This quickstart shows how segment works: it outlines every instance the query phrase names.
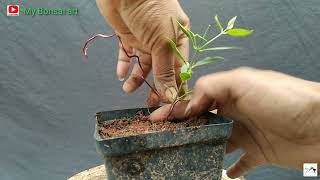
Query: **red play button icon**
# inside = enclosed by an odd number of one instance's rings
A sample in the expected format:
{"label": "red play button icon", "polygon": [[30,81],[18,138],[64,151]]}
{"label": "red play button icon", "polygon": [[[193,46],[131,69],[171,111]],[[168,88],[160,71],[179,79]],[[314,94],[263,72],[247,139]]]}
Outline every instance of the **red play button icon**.
{"label": "red play button icon", "polygon": [[7,5],[7,16],[19,16],[19,5]]}

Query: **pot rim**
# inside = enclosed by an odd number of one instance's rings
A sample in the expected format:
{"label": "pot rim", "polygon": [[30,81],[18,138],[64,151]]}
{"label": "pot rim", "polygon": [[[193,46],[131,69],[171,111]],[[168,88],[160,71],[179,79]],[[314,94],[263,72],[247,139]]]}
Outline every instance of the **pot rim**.
{"label": "pot rim", "polygon": [[[193,127],[181,128],[175,130],[159,131],[150,132],[136,135],[117,137],[102,139],[97,131],[97,125],[96,123],[94,135],[96,142],[97,151],[101,154],[105,156],[110,156],[126,154],[136,152],[162,148],[179,146],[196,143],[205,142],[212,142],[223,143],[231,136],[231,132],[233,121],[231,120],[215,114],[211,112],[207,112],[202,114],[208,118],[210,124]],[[107,111],[99,112],[97,119],[99,118],[105,121],[112,120],[117,118],[133,116],[137,112],[142,110],[145,114],[147,112],[147,108],[134,108],[132,109],[128,109]],[[155,108],[152,108],[151,111],[155,110]]]}
{"label": "pot rim", "polygon": [[[219,123],[202,125],[194,127],[179,128],[175,130],[154,131],[152,131],[145,133],[135,135],[123,136],[117,136],[109,138],[104,138],[106,139],[101,138],[97,131],[97,123],[95,126],[95,131],[94,136],[97,141],[111,140],[124,138],[127,137],[127,138],[132,137],[136,137],[142,135],[155,134],[163,132],[169,132],[176,131],[182,129],[197,129],[202,127],[217,126],[233,125],[233,120],[226,118],[223,119],[228,121],[230,122],[225,122]],[[116,111],[123,111],[137,109],[145,109],[143,108],[129,108],[125,109],[120,109],[105,111],[96,112],[96,118],[98,118],[97,115],[100,113],[112,113]],[[207,112],[203,114],[210,113],[219,117],[222,117],[214,113],[211,112]],[[157,108],[150,108],[150,110],[151,112]],[[105,120],[103,121],[107,121],[109,120]],[[111,119],[110,121],[112,121]]]}

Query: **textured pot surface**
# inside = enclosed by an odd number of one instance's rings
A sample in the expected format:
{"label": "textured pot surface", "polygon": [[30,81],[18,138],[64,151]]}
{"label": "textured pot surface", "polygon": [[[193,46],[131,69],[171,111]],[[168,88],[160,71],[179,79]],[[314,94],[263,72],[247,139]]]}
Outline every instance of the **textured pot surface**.
{"label": "textured pot surface", "polygon": [[[208,112],[202,116],[209,119],[209,124],[202,126],[179,129],[172,131],[153,132],[134,136],[110,138],[111,139],[101,139],[99,135],[95,132],[97,151],[104,157],[106,169],[108,175],[108,179],[195,179],[210,179],[219,180],[221,177],[223,162],[224,151],[226,139],[230,136],[232,127],[232,121]],[[131,109],[113,111],[109,111],[97,113],[97,121],[109,121],[118,118],[134,116],[138,111],[143,111],[147,115],[147,109],[143,108]]]}

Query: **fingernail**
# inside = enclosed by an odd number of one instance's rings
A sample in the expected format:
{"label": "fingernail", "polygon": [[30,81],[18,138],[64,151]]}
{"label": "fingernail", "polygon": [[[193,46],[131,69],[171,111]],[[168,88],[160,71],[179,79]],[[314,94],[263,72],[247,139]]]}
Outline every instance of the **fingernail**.
{"label": "fingernail", "polygon": [[131,87],[128,85],[127,80],[126,83],[125,81],[122,87],[122,88],[124,92],[129,93],[131,92]]}
{"label": "fingernail", "polygon": [[167,90],[165,91],[166,99],[167,97],[169,101],[173,101],[177,94],[177,92],[175,88],[173,87],[169,87],[171,88],[167,88]]}
{"label": "fingernail", "polygon": [[118,77],[119,81],[124,81],[126,79],[124,78]]}

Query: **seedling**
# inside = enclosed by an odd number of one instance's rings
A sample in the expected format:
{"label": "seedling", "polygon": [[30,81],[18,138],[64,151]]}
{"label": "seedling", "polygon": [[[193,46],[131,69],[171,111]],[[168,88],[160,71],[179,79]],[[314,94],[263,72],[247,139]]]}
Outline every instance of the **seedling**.
{"label": "seedling", "polygon": [[[230,19],[225,29],[222,24],[219,20],[217,14],[214,19],[218,28],[220,32],[215,36],[208,39],[207,35],[212,25],[208,25],[203,35],[198,34],[193,32],[185,26],[183,26],[180,22],[176,21],[184,35],[188,38],[191,43],[193,49],[193,53],[191,58],[185,57],[182,54],[179,49],[178,49],[173,39],[167,38],[169,44],[177,57],[183,64],[180,74],[181,83],[178,88],[178,92],[173,101],[171,105],[169,113],[167,117],[169,117],[174,107],[179,101],[186,100],[187,96],[188,98],[193,91],[187,88],[183,89],[183,93],[182,93],[183,84],[185,84],[192,79],[193,72],[199,67],[205,65],[219,61],[225,59],[220,56],[207,57],[201,60],[198,59],[198,55],[204,52],[209,51],[217,51],[235,49],[239,49],[239,47],[230,46],[226,47],[222,47],[212,46],[213,42],[220,37],[226,35],[234,37],[243,37],[252,34],[253,30],[249,30],[240,28],[233,28],[236,21],[236,16]],[[119,41],[122,46],[127,57],[136,59],[142,72],[144,71],[141,65],[139,57],[135,55],[129,55],[123,45],[120,37],[115,34],[107,35],[101,34],[97,34],[87,40],[83,48],[83,54],[87,57],[88,53],[87,53],[89,45],[97,38],[107,38],[118,37]],[[160,94],[155,87],[154,87],[142,76],[140,76],[143,80],[149,87],[152,91],[160,97]]]}
{"label": "seedling", "polygon": [[168,117],[170,116],[174,107],[177,102],[184,100],[193,92],[187,88],[182,90],[183,84],[186,84],[192,77],[193,73],[198,67],[219,61],[225,59],[220,56],[207,57],[201,60],[198,59],[198,55],[204,52],[209,51],[216,51],[234,49],[239,49],[239,47],[230,46],[228,47],[222,47],[212,46],[213,42],[220,37],[224,35],[235,37],[243,37],[252,34],[253,30],[249,30],[240,28],[233,28],[236,21],[236,16],[229,20],[226,28],[224,28],[217,15],[214,18],[219,29],[220,33],[213,37],[208,39],[206,37],[212,25],[208,25],[206,30],[202,36],[198,34],[193,32],[185,26],[183,26],[180,22],[176,21],[184,35],[188,38],[191,43],[193,51],[193,54],[189,60],[187,57],[183,57],[182,53],[180,51],[177,47],[175,42],[171,39],[167,38],[167,40],[170,45],[176,56],[183,64],[180,70],[180,74],[181,84],[178,89],[178,92],[171,105],[170,111]]}

